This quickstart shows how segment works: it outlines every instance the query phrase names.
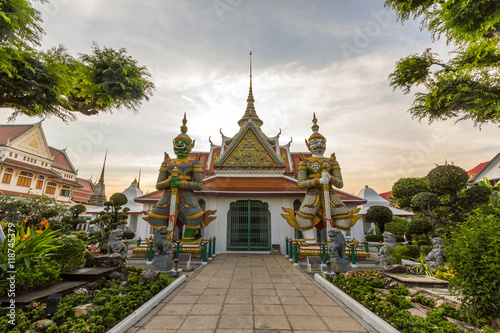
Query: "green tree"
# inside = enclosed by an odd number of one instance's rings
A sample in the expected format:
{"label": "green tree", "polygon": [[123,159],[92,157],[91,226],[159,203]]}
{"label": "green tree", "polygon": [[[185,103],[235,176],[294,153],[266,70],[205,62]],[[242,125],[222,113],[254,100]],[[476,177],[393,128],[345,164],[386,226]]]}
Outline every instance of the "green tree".
{"label": "green tree", "polygon": [[432,39],[436,40],[443,36],[449,44],[457,45],[453,57],[445,62],[429,48],[421,54],[414,54],[399,60],[393,73],[389,75],[390,85],[395,89],[400,89],[407,95],[412,89],[422,85],[427,92],[416,92],[413,105],[409,110],[413,117],[420,119],[429,119],[429,121],[453,119],[459,120],[470,119],[476,125],[480,126],[487,123],[500,123],[500,30],[500,2],[496,0],[424,0],[418,1],[396,0],[385,0],[385,6],[395,11],[399,21],[403,23],[411,19],[419,19],[421,28],[430,32]]}
{"label": "green tree", "polygon": [[127,223],[128,218],[126,214],[130,209],[127,207],[123,207],[128,201],[126,196],[122,193],[114,193],[110,198],[110,200],[104,203],[104,210],[99,213],[99,217],[89,222],[96,225],[100,228],[101,235],[100,246],[102,246],[107,243],[109,237],[109,233],[114,230],[119,226]]}
{"label": "green tree", "polygon": [[466,306],[469,310],[480,318],[492,319],[500,317],[500,280],[497,275],[500,270],[500,220],[498,215],[487,215],[482,211],[478,210],[470,214],[465,222],[452,231],[445,244],[446,255],[450,266],[454,273],[450,284],[462,300],[462,304]]}
{"label": "green tree", "polygon": [[410,210],[412,198],[417,194],[421,192],[425,192],[429,191],[428,185],[424,178],[401,178],[393,185],[392,190],[392,197],[396,202],[397,206],[402,209]]}
{"label": "green tree", "polygon": [[46,52],[35,49],[40,43],[42,34],[40,12],[33,8],[28,0],[0,0],[0,107],[14,109],[11,119],[21,114],[44,117],[49,116],[56,116],[66,121],[75,119],[75,114],[94,115],[100,112],[110,112],[115,109],[124,107],[137,111],[143,100],[148,100],[154,89],[154,84],[148,80],[150,75],[146,67],[142,66],[123,49],[117,51],[106,47],[101,48],[94,42],[92,54],[81,54],[76,58],[70,55],[63,46],[55,47]]}
{"label": "green tree", "polygon": [[365,216],[365,220],[370,223],[374,223],[379,229],[382,234],[385,230],[385,224],[392,221],[393,214],[390,208],[384,206],[376,205],[369,208]]}

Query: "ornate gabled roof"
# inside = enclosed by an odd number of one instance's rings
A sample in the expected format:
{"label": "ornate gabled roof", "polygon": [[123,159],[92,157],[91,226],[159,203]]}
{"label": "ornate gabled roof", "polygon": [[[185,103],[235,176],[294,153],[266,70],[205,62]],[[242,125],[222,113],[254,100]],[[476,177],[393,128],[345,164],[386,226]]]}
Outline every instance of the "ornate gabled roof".
{"label": "ornate gabled roof", "polygon": [[285,163],[281,158],[272,148],[268,142],[269,138],[256,126],[254,122],[250,120],[246,123],[234,137],[231,143],[228,147],[215,163],[214,166],[215,169],[220,168],[234,167],[239,168],[257,167],[272,168],[285,168]]}

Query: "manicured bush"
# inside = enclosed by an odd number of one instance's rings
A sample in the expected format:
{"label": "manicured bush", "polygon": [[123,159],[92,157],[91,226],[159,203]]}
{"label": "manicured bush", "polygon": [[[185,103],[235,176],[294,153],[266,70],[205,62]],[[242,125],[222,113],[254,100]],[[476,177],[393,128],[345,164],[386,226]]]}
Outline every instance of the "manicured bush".
{"label": "manicured bush", "polygon": [[420,248],[421,254],[423,255],[427,255],[433,248],[433,246],[431,245],[422,245]]}
{"label": "manicured bush", "polygon": [[421,246],[428,245],[426,246],[431,245],[431,242],[428,240],[418,240],[416,243],[416,245],[420,248]]}
{"label": "manicured bush", "polygon": [[409,221],[403,218],[395,216],[393,216],[392,221],[386,224],[385,227],[385,231],[387,231],[393,233],[394,235],[398,235],[403,236],[407,229],[409,222]]}
{"label": "manicured bush", "polygon": [[378,242],[383,241],[383,237],[382,235],[368,234],[365,236],[365,240],[369,242]]}
{"label": "manicured bush", "polygon": [[393,185],[392,190],[392,196],[396,201],[398,205],[401,209],[409,209],[411,204],[411,199],[417,194],[421,192],[428,192],[429,188],[424,178],[401,178]]}
{"label": "manicured bush", "polygon": [[370,223],[374,223],[379,229],[382,234],[385,230],[385,224],[391,222],[393,214],[390,208],[384,206],[378,205],[369,207],[365,216],[365,221]]}
{"label": "manicured bush", "polygon": [[418,246],[414,245],[403,245],[407,248],[408,252],[407,250],[406,256],[412,260],[415,260],[419,258],[420,256],[420,250]]}
{"label": "manicured bush", "polygon": [[407,232],[410,234],[415,235],[427,234],[431,232],[432,230],[432,226],[431,221],[427,218],[420,216],[417,215],[411,220],[408,226]]}
{"label": "manicured bush", "polygon": [[85,258],[86,248],[84,242],[77,237],[68,235],[63,235],[57,239],[52,243],[55,245],[60,246],[52,259],[61,266],[61,271],[64,272],[72,271],[78,269],[82,265]]}
{"label": "manicured bush", "polygon": [[133,239],[135,237],[135,233],[133,231],[129,230],[124,230],[123,233],[125,239]]}
{"label": "manicured bush", "polygon": [[464,305],[479,317],[491,319],[500,317],[500,281],[499,277],[500,267],[500,219],[498,215],[486,215],[479,210],[470,214],[465,222],[452,231],[446,242],[445,250],[449,265],[454,273],[451,283],[452,287],[458,291]]}

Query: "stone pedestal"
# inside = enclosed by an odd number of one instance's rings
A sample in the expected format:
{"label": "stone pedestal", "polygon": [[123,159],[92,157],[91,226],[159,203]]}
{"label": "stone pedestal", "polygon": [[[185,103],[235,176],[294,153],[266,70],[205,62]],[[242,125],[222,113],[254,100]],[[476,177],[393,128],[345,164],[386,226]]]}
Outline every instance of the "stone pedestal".
{"label": "stone pedestal", "polygon": [[156,255],[156,253],[154,257],[153,266],[154,270],[164,271],[168,271],[172,269],[173,265],[172,256],[166,255]]}

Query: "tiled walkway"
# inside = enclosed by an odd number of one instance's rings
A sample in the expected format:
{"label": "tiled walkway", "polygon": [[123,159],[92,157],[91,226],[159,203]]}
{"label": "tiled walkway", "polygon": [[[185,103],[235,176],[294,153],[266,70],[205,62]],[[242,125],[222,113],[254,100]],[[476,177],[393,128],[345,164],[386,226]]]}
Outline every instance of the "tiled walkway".
{"label": "tiled walkway", "polygon": [[168,332],[291,332],[376,332],[365,323],[361,324],[356,320],[303,273],[293,266],[284,256],[276,255],[241,254],[221,254],[216,257],[197,275],[182,288],[161,310],[142,326],[139,333]]}

